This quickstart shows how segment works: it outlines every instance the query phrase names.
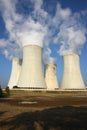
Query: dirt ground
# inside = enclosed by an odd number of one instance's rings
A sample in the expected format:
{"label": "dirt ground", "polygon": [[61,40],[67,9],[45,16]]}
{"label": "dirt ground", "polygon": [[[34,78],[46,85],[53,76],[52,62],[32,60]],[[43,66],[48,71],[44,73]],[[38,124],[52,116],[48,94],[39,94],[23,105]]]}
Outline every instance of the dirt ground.
{"label": "dirt ground", "polygon": [[63,94],[61,95],[53,94],[49,93],[51,94],[43,93],[45,94],[37,93],[32,93],[28,94],[24,93],[25,92],[19,94],[14,92],[7,98],[0,98],[0,130],[87,130],[87,98],[86,94],[80,95],[74,93],[73,95],[67,95]]}

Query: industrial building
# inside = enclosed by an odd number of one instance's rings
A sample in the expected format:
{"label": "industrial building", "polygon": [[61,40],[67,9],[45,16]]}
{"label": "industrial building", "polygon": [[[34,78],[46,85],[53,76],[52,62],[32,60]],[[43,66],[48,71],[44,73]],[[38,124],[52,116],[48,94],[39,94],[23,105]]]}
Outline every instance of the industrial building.
{"label": "industrial building", "polygon": [[49,91],[66,90],[86,90],[85,85],[81,74],[80,67],[79,55],[73,53],[64,55],[63,57],[64,61],[64,68],[62,80],[60,87],[59,88],[59,83],[57,79],[56,70],[56,64],[54,63],[46,63],[44,67],[44,73],[43,75],[42,66],[42,49],[40,46],[36,45],[28,45],[23,47],[23,62],[21,59],[15,58],[12,61],[12,68],[10,78],[8,85],[10,89],[13,89],[14,86],[19,86],[17,87],[21,89],[34,90],[45,90]]}
{"label": "industrial building", "polygon": [[45,75],[45,81],[47,86],[47,90],[48,90],[52,91],[53,89],[53,91],[58,89],[59,87],[58,80],[57,82],[56,68],[56,64],[50,63],[52,64],[45,64],[45,70],[44,68],[45,72],[44,71]]}
{"label": "industrial building", "polygon": [[21,70],[19,79],[18,83],[18,87],[22,89],[30,89],[35,90],[35,89],[37,90],[42,89],[40,90],[46,89],[46,86],[43,72],[42,71],[42,48],[40,46],[36,45],[27,45],[23,47],[23,61]]}
{"label": "industrial building", "polygon": [[83,81],[80,69],[80,65],[79,61],[80,63],[79,59],[79,55],[75,54],[67,54],[63,56],[64,62],[64,69],[62,81],[61,85],[61,89],[69,89],[73,90],[76,89],[74,90],[78,89],[76,90],[85,89],[85,85]]}
{"label": "industrial building", "polygon": [[20,73],[22,64],[22,60],[18,58],[13,58],[12,61],[12,66],[10,78],[8,84],[8,85],[11,90],[14,86],[18,86],[17,85],[19,78]]}

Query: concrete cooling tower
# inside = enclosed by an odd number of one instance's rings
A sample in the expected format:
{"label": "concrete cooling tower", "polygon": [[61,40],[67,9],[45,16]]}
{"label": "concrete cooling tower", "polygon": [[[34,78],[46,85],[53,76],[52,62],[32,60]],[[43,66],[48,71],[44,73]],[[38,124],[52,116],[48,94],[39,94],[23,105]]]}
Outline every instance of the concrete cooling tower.
{"label": "concrete cooling tower", "polygon": [[26,89],[26,88],[31,89],[38,89],[36,90],[41,89],[46,89],[46,86],[43,73],[42,72],[42,48],[40,46],[34,45],[26,45],[28,46],[24,46],[23,49],[23,62],[21,71],[19,80],[18,85],[18,87]]}
{"label": "concrete cooling tower", "polygon": [[64,70],[62,82],[61,87],[61,89],[85,89],[85,87],[82,77],[80,70],[79,59],[79,55],[75,54],[67,54],[63,56],[64,60]]}
{"label": "concrete cooling tower", "polygon": [[18,81],[21,69],[22,61],[21,59],[15,58],[12,60],[12,68],[9,82],[8,85],[10,90],[11,89],[13,88],[13,86],[17,86]]}
{"label": "concrete cooling tower", "polygon": [[46,64],[45,67],[45,81],[47,86],[47,90],[55,90],[59,88],[59,87],[56,74],[56,64]]}

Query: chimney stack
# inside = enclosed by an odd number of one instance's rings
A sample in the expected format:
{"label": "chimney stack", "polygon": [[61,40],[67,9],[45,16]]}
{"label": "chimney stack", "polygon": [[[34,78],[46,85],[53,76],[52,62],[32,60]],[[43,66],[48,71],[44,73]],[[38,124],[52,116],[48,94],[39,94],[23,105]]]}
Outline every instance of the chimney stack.
{"label": "chimney stack", "polygon": [[79,55],[75,54],[67,54],[63,56],[64,62],[64,68],[63,77],[61,85],[61,89],[74,89],[72,90],[77,89],[85,89],[85,87],[82,77],[80,70],[79,57]]}
{"label": "chimney stack", "polygon": [[8,85],[9,87],[9,89],[13,89],[14,86],[17,86],[18,81],[21,69],[22,61],[21,59],[15,58],[12,60],[12,66],[11,73]]}
{"label": "chimney stack", "polygon": [[46,89],[46,86],[43,73],[42,70],[42,48],[40,46],[34,45],[26,45],[28,46],[24,46],[23,49],[23,62],[21,71],[18,83],[18,87],[25,89],[29,89],[36,90],[40,89],[41,90]]}
{"label": "chimney stack", "polygon": [[45,81],[47,86],[47,90],[57,90],[59,87],[56,74],[56,64],[50,63],[52,64],[45,64]]}

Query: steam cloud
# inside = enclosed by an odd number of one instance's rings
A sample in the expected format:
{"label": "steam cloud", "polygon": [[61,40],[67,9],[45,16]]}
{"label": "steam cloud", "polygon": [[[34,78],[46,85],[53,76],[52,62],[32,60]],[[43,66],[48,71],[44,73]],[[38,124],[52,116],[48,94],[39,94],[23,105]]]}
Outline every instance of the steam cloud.
{"label": "steam cloud", "polygon": [[[58,51],[60,55],[63,55],[67,53],[76,53],[80,54],[81,50],[81,49],[86,41],[86,31],[84,26],[79,22],[81,17],[84,13],[83,11],[81,15],[79,14],[81,13],[75,13],[73,14],[71,10],[68,8],[64,9],[60,7],[62,6],[57,2],[57,5],[55,5],[56,9],[54,15],[50,14],[49,11],[46,10],[46,6],[44,9],[44,1],[42,0],[29,0],[31,1],[23,0],[25,1],[20,0],[20,7],[19,8],[18,3],[19,1],[17,0],[14,1],[10,0],[0,0],[0,11],[2,14],[3,19],[5,23],[5,27],[8,34],[8,38],[4,39],[0,39],[0,50],[7,58],[11,59],[14,57],[20,57],[22,54],[22,47],[29,44],[38,45],[42,47],[44,47],[43,56],[45,61],[53,61],[55,62],[55,58],[54,61],[53,58],[49,56],[52,52],[51,48],[49,47],[50,43],[62,45],[60,46],[60,50]],[[28,8],[31,4],[31,12],[29,8],[27,10],[28,11],[27,13],[23,12],[23,8],[22,7],[23,5],[24,7],[23,2],[25,2]],[[21,7],[22,8],[21,13],[17,10],[20,10],[20,8]]]}
{"label": "steam cloud", "polygon": [[81,53],[81,49],[86,42],[86,31],[85,26],[83,26],[81,22],[79,22],[81,18],[81,15],[77,13],[73,14],[72,16],[72,14],[66,19],[64,20],[62,24],[61,24],[59,29],[60,29],[58,33],[57,34],[57,35],[54,39],[54,43],[57,43],[55,44],[60,43],[61,45],[59,52],[60,54],[61,55],[72,53],[76,53],[79,54]]}
{"label": "steam cloud", "polygon": [[43,58],[44,64],[56,64],[57,60],[56,58],[50,56],[51,54],[52,53],[50,48],[45,48],[43,51],[43,55],[44,53]]}
{"label": "steam cloud", "polygon": [[[37,1],[39,2],[37,6],[36,1],[33,0],[31,1],[34,5],[35,3],[34,7],[34,11],[32,12],[32,16],[28,16],[26,19],[25,16],[20,14],[16,12],[16,5],[18,1],[16,0],[17,1],[7,0],[9,1],[5,0],[1,0],[1,8],[3,8],[2,13],[3,18],[6,26],[6,30],[7,30],[9,36],[8,40],[5,41],[4,42],[2,38],[0,41],[0,43],[2,43],[2,40],[3,42],[3,47],[2,45],[2,44],[0,46],[1,48],[4,47],[6,47],[3,52],[7,58],[10,55],[11,55],[11,57],[17,56],[19,55],[15,55],[17,53],[22,52],[19,49],[23,48],[21,47],[23,46],[31,44],[38,45],[42,47],[43,45],[43,38],[46,33],[47,29],[45,25],[44,27],[44,24],[41,24],[38,20],[37,22],[34,20],[36,15],[34,14],[40,11],[39,10],[39,9],[42,10],[40,9],[41,3],[39,3],[43,1]],[[45,15],[44,12],[43,13],[42,11],[43,15]],[[9,53],[9,48],[10,50],[10,54]],[[14,51],[12,51],[13,49]],[[7,47],[8,46],[10,47]],[[14,54],[13,53],[14,52]]]}

